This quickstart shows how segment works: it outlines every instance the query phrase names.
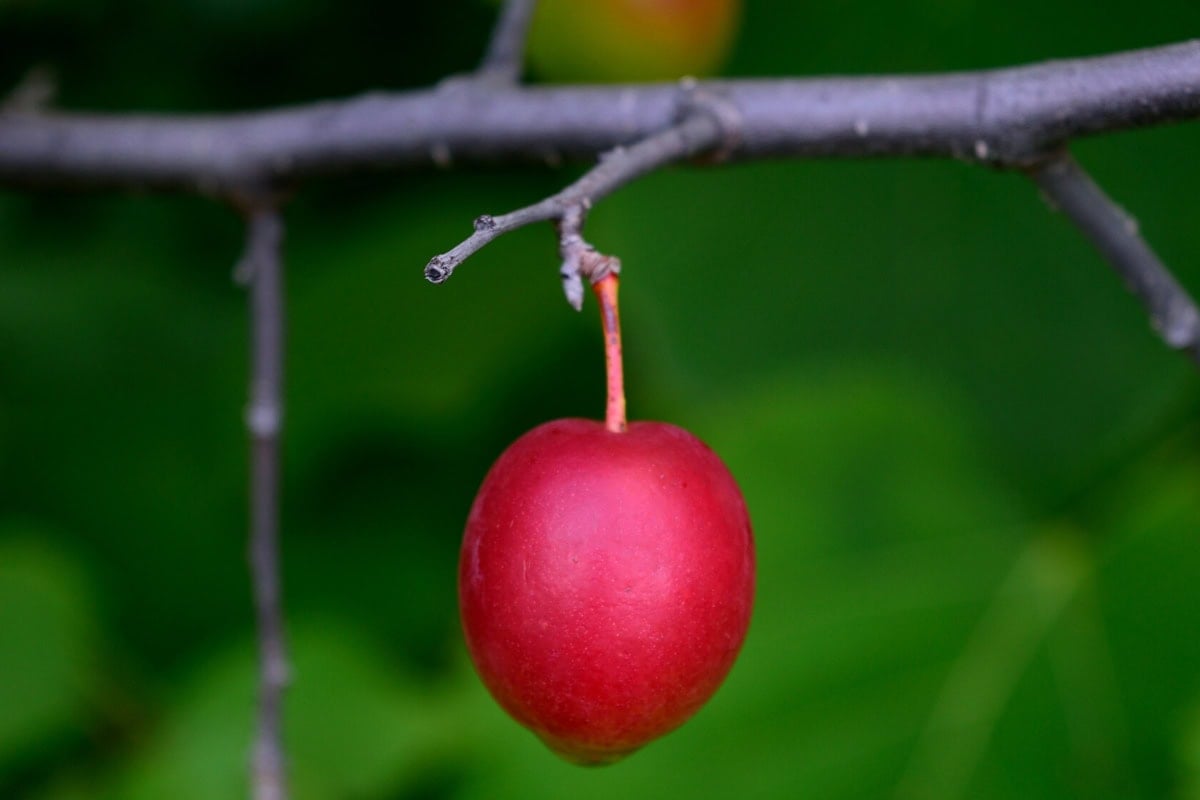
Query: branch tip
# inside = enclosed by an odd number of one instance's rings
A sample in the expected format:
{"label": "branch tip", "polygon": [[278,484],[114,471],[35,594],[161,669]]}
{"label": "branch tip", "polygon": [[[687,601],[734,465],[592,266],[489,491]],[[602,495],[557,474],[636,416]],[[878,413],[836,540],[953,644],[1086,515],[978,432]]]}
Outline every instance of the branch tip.
{"label": "branch tip", "polygon": [[425,278],[431,283],[436,285],[445,282],[450,276],[453,270],[446,259],[442,256],[435,256],[426,266],[424,272]]}
{"label": "branch tip", "polygon": [[1184,350],[1200,346],[1200,316],[1190,302],[1172,310],[1163,322],[1161,328],[1156,323],[1156,327],[1166,343],[1172,348],[1178,350]]}
{"label": "branch tip", "polygon": [[563,291],[569,305],[577,312],[582,310],[584,295],[584,285],[578,269],[573,269],[565,263],[560,270],[560,276],[563,283]]}

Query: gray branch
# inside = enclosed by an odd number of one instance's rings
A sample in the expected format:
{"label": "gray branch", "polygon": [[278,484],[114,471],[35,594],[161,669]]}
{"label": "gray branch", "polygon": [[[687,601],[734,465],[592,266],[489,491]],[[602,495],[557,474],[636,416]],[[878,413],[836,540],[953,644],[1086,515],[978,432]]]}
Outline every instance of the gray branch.
{"label": "gray branch", "polygon": [[1187,351],[1195,362],[1200,363],[1200,315],[1194,302],[1141,236],[1136,221],[1110,199],[1080,166],[1065,152],[1036,166],[1030,174],[1052,205],[1063,213],[1092,243],[1144,305],[1155,328],[1170,347]]}
{"label": "gray branch", "polygon": [[[411,92],[383,93],[264,112],[198,116],[113,115],[6,110],[0,113],[0,186],[146,187],[226,195],[245,187],[285,183],[328,174],[429,165],[449,159],[464,162],[595,158],[599,153],[643,139],[674,124],[690,99],[677,85],[529,87],[468,84]],[[724,98],[741,118],[741,138],[728,154],[736,160],[784,156],[941,156],[1006,166],[1028,165],[1076,137],[1200,117],[1200,40],[1101,57],[997,70],[941,75],[723,81],[701,83],[701,90]]]}
{"label": "gray branch", "polygon": [[477,73],[479,78],[496,83],[515,85],[519,81],[523,70],[525,45],[537,0],[507,0],[496,22],[487,51]]}
{"label": "gray branch", "polygon": [[284,309],[282,279],[282,221],[275,207],[254,208],[249,215],[245,253],[234,274],[250,284],[251,356],[250,394],[246,417],[251,449],[251,507],[249,555],[253,584],[259,647],[258,713],[251,772],[253,800],[287,800],[286,762],[282,740],[282,697],[289,675],[284,629],[279,559],[280,435],[283,410],[282,391],[284,342]]}

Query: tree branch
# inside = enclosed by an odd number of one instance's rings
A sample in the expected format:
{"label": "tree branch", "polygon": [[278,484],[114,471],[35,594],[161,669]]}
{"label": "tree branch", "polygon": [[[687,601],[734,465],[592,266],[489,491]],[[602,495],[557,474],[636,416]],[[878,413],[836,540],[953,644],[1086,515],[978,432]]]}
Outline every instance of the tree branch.
{"label": "tree branch", "polygon": [[514,85],[519,82],[523,68],[526,39],[536,6],[536,0],[507,0],[495,25],[486,54],[477,72],[479,78],[493,83]]}
{"label": "tree branch", "polygon": [[617,258],[600,254],[582,237],[582,228],[587,209],[586,204],[580,203],[566,208],[556,223],[559,236],[562,264],[560,271],[564,293],[570,305],[577,311],[582,309],[584,290],[583,282],[585,278],[594,284],[611,273],[620,274],[620,262]]}
{"label": "tree branch", "polygon": [[1140,235],[1137,222],[1109,198],[1068,153],[1064,152],[1039,164],[1029,171],[1031,176],[1054,207],[1062,212],[1092,243],[1144,305],[1154,327],[1170,347],[1186,351],[1200,365],[1200,313],[1192,299]]}
{"label": "tree branch", "polygon": [[[594,158],[598,153],[645,138],[675,122],[689,100],[676,84],[636,86],[483,87],[377,94],[257,113],[199,116],[173,116],[0,112],[0,186],[146,187],[225,195],[241,188],[347,172],[430,165],[449,156],[457,161],[542,160],[553,157]],[[736,160],[784,156],[944,156],[1002,166],[1029,165],[1076,137],[1200,117],[1200,40],[1133,52],[1008,69],[929,76],[755,80],[702,83],[701,90],[724,98],[741,116],[741,139],[728,155]]]}
{"label": "tree branch", "polygon": [[[450,251],[434,257],[425,268],[425,277],[434,284],[444,282],[462,261],[502,234],[535,222],[561,219],[568,210],[574,209],[580,213],[621,186],[656,168],[703,152],[721,141],[724,132],[720,123],[713,115],[698,113],[627,148],[618,147],[603,156],[598,164],[579,179],[556,194],[537,203],[500,216],[483,215],[475,220],[473,234]],[[568,289],[568,298],[576,305],[572,292]],[[581,224],[581,218],[575,225],[576,230]],[[564,281],[569,277],[564,271]]]}
{"label": "tree branch", "polygon": [[245,420],[251,443],[251,525],[249,555],[253,583],[259,646],[259,675],[257,729],[254,744],[251,777],[253,800],[287,800],[286,763],[282,741],[282,695],[288,681],[289,670],[286,651],[280,583],[278,513],[280,489],[279,436],[282,425],[282,395],[284,316],[281,245],[284,225],[275,207],[254,208],[249,214],[245,252],[234,274],[249,283],[251,320],[251,361],[250,396]]}

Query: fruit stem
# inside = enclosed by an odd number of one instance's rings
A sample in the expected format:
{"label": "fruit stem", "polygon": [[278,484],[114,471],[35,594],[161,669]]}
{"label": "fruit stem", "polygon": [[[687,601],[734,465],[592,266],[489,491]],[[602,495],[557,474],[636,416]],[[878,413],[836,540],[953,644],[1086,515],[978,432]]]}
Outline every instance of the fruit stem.
{"label": "fruit stem", "polygon": [[600,306],[601,318],[605,341],[605,355],[607,380],[606,427],[609,431],[616,433],[626,432],[627,426],[625,396],[623,382],[623,359],[618,306],[618,292],[619,280],[616,272],[610,272],[591,285]]}

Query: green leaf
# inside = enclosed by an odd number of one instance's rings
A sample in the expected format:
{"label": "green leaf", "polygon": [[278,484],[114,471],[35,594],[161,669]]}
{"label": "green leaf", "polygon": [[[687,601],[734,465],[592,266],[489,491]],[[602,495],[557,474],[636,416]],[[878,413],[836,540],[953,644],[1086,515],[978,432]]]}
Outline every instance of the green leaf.
{"label": "green leaf", "polygon": [[64,554],[26,535],[0,542],[0,773],[71,732],[77,732],[87,721],[90,692],[98,665],[92,614],[93,601],[77,565]]}
{"label": "green leaf", "polygon": [[1159,452],[1139,464],[1133,475],[1106,498],[1102,555],[1098,591],[1107,647],[1097,653],[1089,669],[1111,672],[1122,707],[1120,734],[1126,739],[1140,785],[1148,796],[1159,797],[1179,791],[1183,781],[1176,756],[1196,698],[1200,693],[1200,638],[1196,634],[1200,621],[1200,517],[1200,467],[1189,444],[1184,454]]}
{"label": "green leaf", "polygon": [[1185,782],[1181,796],[1187,800],[1195,800],[1200,799],[1200,697],[1192,703],[1191,717],[1186,727],[1180,743],[1179,752],[1179,758]]}
{"label": "green leaf", "polygon": [[[298,623],[292,627],[293,679],[286,697],[286,744],[293,795],[298,800],[341,797],[384,797],[455,754],[457,746],[447,732],[457,728],[453,707],[442,694],[405,677],[379,647],[339,620]],[[172,712],[124,776],[120,777],[107,796],[131,800],[171,797],[181,800],[223,800],[246,795],[255,703],[255,657],[249,646],[237,646],[201,669],[172,707]]]}

